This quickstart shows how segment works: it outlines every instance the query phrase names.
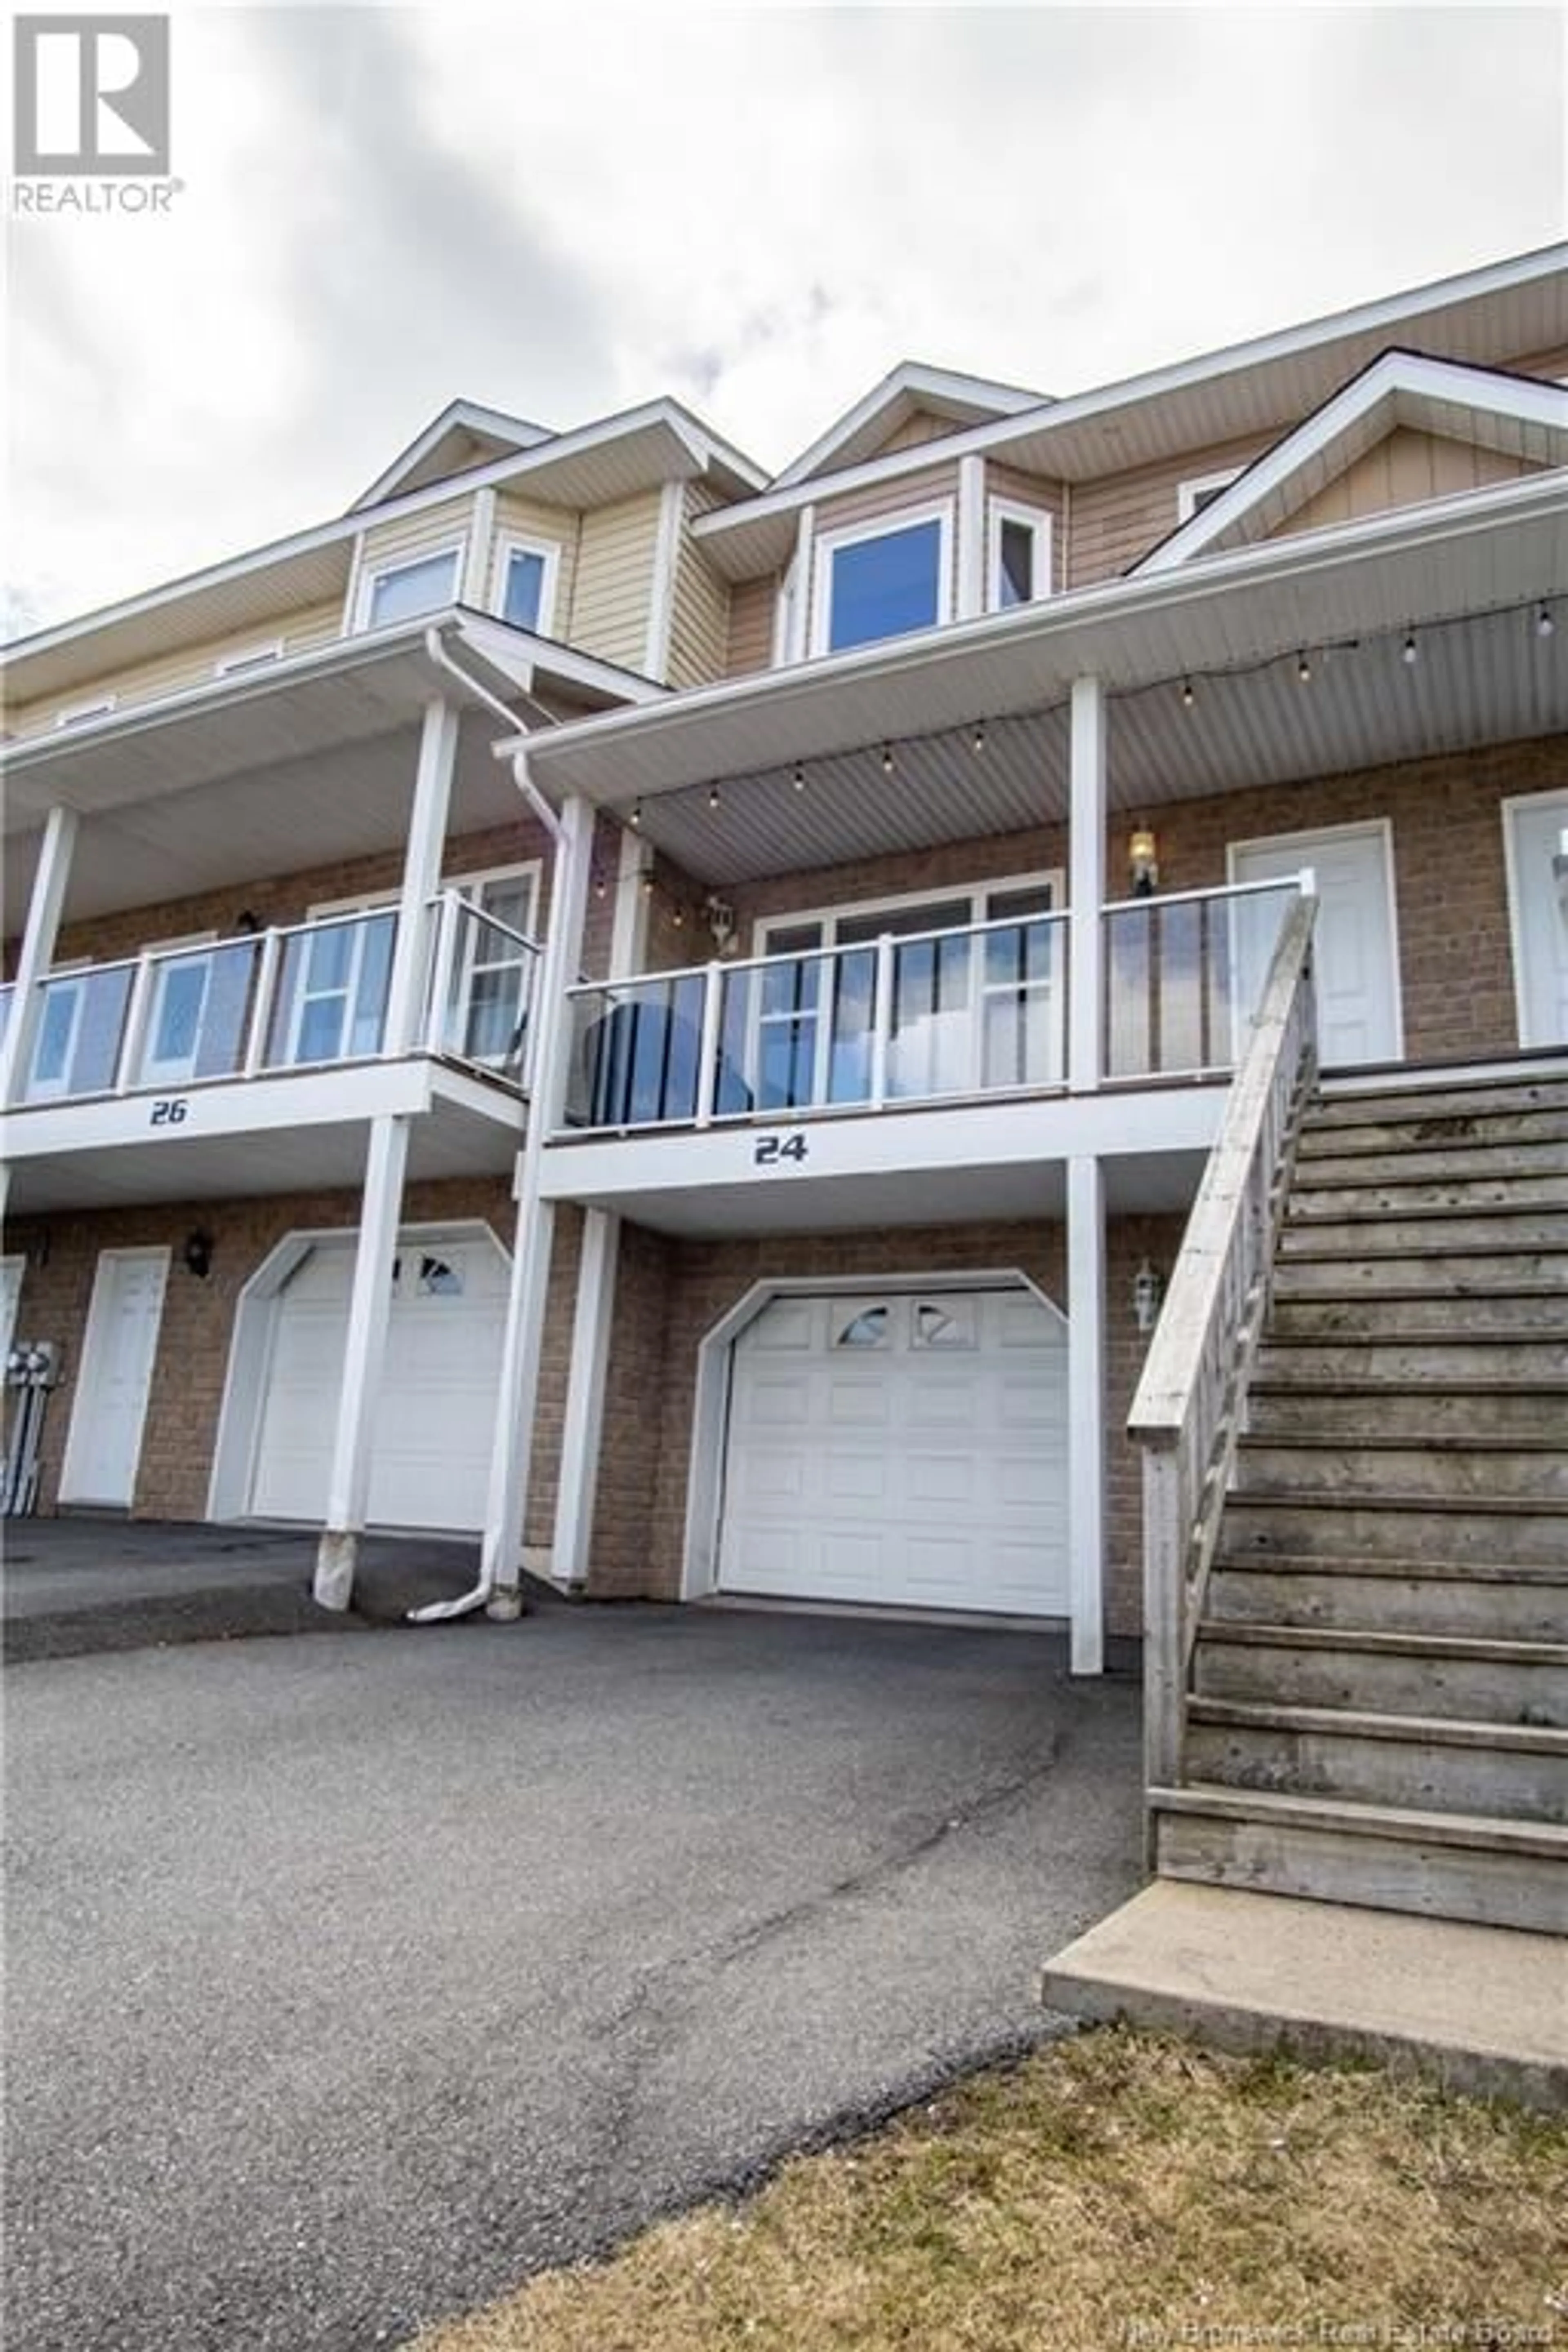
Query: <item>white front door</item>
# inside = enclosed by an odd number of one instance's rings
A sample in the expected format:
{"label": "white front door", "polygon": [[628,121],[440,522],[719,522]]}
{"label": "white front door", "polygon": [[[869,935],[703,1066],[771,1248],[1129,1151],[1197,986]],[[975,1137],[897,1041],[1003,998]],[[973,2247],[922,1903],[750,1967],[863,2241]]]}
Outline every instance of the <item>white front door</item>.
{"label": "white front door", "polygon": [[1568,791],[1509,801],[1504,809],[1520,1043],[1525,1048],[1568,1044]]}
{"label": "white front door", "polygon": [[[1237,883],[1289,879],[1310,867],[1319,898],[1314,963],[1321,1064],[1326,1068],[1397,1061],[1404,1055],[1389,829],[1381,822],[1233,844],[1229,851],[1231,879]],[[1254,1003],[1264,975],[1259,971],[1251,992]],[[1278,934],[1270,917],[1269,940]]]}
{"label": "white front door", "polygon": [[931,1291],[774,1299],[735,1341],[718,1580],[722,1590],[769,1596],[1048,1615],[1068,1614],[1066,1323],[1031,1292]]}
{"label": "white front door", "polygon": [[167,1248],[103,1252],[99,1257],[61,1477],[60,1499],[128,1509],[132,1506],[170,1260]]}
{"label": "white front door", "polygon": [[[508,1263],[492,1238],[475,1233],[403,1235],[398,1246],[382,1384],[374,1426],[368,1517],[374,1525],[474,1531],[483,1529],[508,1286]],[[320,1521],[325,1512],[354,1261],[353,1237],[314,1243],[302,1257],[276,1301],[248,1509],[259,1517]]]}

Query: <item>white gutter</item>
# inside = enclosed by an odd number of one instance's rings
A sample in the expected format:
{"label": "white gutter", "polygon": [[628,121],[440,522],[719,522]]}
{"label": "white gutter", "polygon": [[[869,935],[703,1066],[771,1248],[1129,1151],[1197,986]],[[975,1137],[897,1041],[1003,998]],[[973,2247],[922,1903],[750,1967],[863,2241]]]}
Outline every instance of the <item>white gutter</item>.
{"label": "white gutter", "polygon": [[[426,650],[432,662],[453,677],[512,730],[517,714],[456,661],[447,650],[441,628],[433,625],[425,633]],[[511,753],[513,775],[519,790],[558,848],[562,829],[555,811],[533,784],[528,773],[525,757],[521,748]],[[523,698],[546,726],[551,719],[531,694],[523,693]]]}

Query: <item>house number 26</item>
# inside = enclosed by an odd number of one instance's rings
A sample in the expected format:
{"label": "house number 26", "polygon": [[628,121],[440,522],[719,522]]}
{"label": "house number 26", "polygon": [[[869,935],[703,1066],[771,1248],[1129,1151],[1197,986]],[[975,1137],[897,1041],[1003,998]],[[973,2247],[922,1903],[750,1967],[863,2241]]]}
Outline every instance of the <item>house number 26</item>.
{"label": "house number 26", "polygon": [[149,1124],[153,1127],[180,1125],[185,1121],[189,1106],[186,1098],[176,1097],[155,1100],[152,1105]]}
{"label": "house number 26", "polygon": [[768,1136],[756,1139],[753,1149],[753,1164],[758,1167],[772,1167],[784,1160],[803,1161],[809,1156],[805,1135],[796,1132],[786,1137]]}

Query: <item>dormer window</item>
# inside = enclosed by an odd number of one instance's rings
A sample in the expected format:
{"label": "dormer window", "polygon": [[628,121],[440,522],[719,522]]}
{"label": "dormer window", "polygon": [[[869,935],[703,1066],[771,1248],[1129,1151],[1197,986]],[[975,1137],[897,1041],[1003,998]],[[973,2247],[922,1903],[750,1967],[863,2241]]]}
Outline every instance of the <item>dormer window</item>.
{"label": "dormer window", "polygon": [[548,634],[552,624],[558,551],[553,546],[507,536],[499,542],[495,604],[502,618],[515,627],[537,634]]}
{"label": "dormer window", "polygon": [[813,648],[818,654],[841,651],[940,625],[952,615],[951,509],[946,504],[893,524],[860,525],[826,532],[819,537]]}
{"label": "dormer window", "polygon": [[1050,593],[1051,586],[1051,548],[1050,516],[1045,511],[1009,501],[991,501],[988,555],[990,611],[1002,611],[1026,604]]}
{"label": "dormer window", "polygon": [[360,626],[373,629],[395,625],[452,605],[457,600],[460,550],[454,546],[437,552],[367,570],[361,595]]}

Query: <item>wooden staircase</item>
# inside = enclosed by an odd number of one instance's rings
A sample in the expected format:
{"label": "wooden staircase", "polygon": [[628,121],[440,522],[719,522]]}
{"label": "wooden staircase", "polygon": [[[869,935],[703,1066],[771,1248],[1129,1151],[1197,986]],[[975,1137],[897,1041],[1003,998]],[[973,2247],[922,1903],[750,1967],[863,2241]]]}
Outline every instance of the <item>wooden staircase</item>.
{"label": "wooden staircase", "polygon": [[1173,1878],[1568,1934],[1568,1078],[1520,1076],[1444,1087],[1392,1086],[1313,1096],[1303,1118],[1274,1263],[1272,1289],[1191,1643],[1175,1776],[1148,1791],[1157,1869]]}

